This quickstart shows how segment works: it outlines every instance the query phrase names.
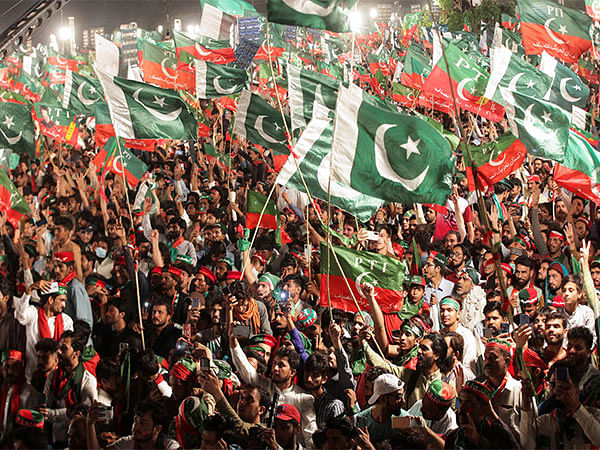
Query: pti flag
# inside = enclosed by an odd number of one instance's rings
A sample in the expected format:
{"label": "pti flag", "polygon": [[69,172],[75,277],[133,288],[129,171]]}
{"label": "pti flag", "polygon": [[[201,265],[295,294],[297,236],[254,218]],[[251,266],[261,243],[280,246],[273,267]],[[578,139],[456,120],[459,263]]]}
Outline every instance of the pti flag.
{"label": "pti flag", "polygon": [[449,143],[435,128],[419,118],[398,113],[395,109],[361,90],[358,86],[352,85],[348,87],[340,87],[336,111],[332,149],[334,155],[332,168],[334,179],[367,195],[389,201],[408,203],[428,203],[445,204],[450,193],[454,168],[452,153]]}
{"label": "pti flag", "polygon": [[333,119],[327,115],[329,110],[319,105],[315,109],[315,114],[302,133],[294,148],[294,158],[288,158],[275,182],[301,191],[305,190],[300,173],[301,173],[311,196],[326,201],[330,199],[332,204],[354,215],[362,222],[367,222],[382,204],[382,200],[364,195],[348,186],[330,178],[331,147],[333,136]]}
{"label": "pti flag", "polygon": [[62,105],[63,109],[71,109],[78,113],[89,117],[94,116],[97,102],[104,103],[102,89],[97,79],[86,77],[70,70],[67,70]]}
{"label": "pti flag", "polygon": [[16,228],[19,221],[23,215],[32,212],[28,204],[24,198],[19,192],[17,188],[10,179],[4,170],[0,170],[0,209],[6,216],[9,223],[10,223]]}
{"label": "pti flag", "polygon": [[[383,312],[390,313],[401,310],[403,302],[403,292],[402,285],[406,268],[404,263],[394,258],[380,255],[376,253],[351,249],[335,246],[328,247],[326,243],[322,243],[320,248],[321,254],[321,306],[327,307],[330,297],[332,308],[348,311],[357,312],[356,306],[352,299],[351,290],[361,310],[369,310],[369,303],[363,289],[364,285],[369,284],[374,287],[377,301]],[[327,272],[329,266],[329,281]]]}
{"label": "pti flag", "polygon": [[118,143],[116,137],[111,137],[103,148],[97,154],[92,163],[102,170],[103,179],[105,174],[108,170],[118,176],[124,176],[127,180],[130,187],[134,189],[148,171],[146,164],[141,161],[126,148],[124,142]]}
{"label": "pti flag", "polygon": [[571,129],[569,132],[569,139],[564,161],[556,166],[554,174],[554,179],[558,185],[584,198],[588,199],[597,204],[600,204],[600,177],[597,172],[600,172],[600,154],[596,149],[582,133]]}
{"label": "pti flag", "polygon": [[337,0],[267,0],[267,15],[268,21],[281,24],[294,25],[312,28],[325,29],[336,32],[346,32],[350,31],[350,27],[348,10],[342,8],[341,2]]}
{"label": "pti flag", "polygon": [[494,184],[506,178],[520,167],[526,157],[527,151],[526,147],[514,136],[510,133],[505,133],[496,140],[488,144],[480,146],[470,146],[470,152],[464,152],[466,169],[470,192],[475,190],[475,178],[473,172],[473,166],[475,167],[478,181],[481,188],[485,190],[493,188]]}
{"label": "pti flag", "polygon": [[34,109],[35,117],[39,124],[41,133],[46,136],[77,147],[77,141],[79,130],[76,123],[76,114],[72,111],[56,106],[39,103],[34,103]]}
{"label": "pti flag", "polygon": [[111,76],[97,69],[96,71],[105,93],[115,131],[118,137],[130,139],[155,139],[159,138],[174,139],[187,139],[196,140],[198,128],[197,122],[189,111],[187,105],[175,91],[159,88],[152,85]]}
{"label": "pti flag", "polygon": [[[247,196],[246,228],[252,229],[257,227],[268,229],[277,229],[278,225],[278,218],[279,214],[275,200],[270,199],[265,208],[265,204],[267,197],[263,194],[249,190]],[[262,218],[260,218],[260,214],[264,207],[264,212]]]}
{"label": "pti flag", "polygon": [[35,149],[34,126],[30,106],[26,104],[18,103],[14,101],[2,101],[0,104],[0,146],[11,149],[14,153],[24,154],[26,153],[35,158]]}
{"label": "pti flag", "polygon": [[141,54],[140,67],[142,71],[144,82],[153,84],[163,88],[173,88],[176,86],[177,72],[177,56],[175,51],[156,44],[146,39],[138,39],[138,49],[141,49]]}
{"label": "pti flag", "polygon": [[194,72],[194,59],[199,59],[220,64],[235,62],[235,53],[228,41],[219,41],[206,38],[197,41],[180,32],[174,31],[173,33],[178,61],[178,68],[186,70],[190,72]]}
{"label": "pti flag", "polygon": [[[483,69],[475,54],[469,52],[465,53],[454,44],[445,44],[445,58],[439,57],[431,73],[424,83],[423,91],[449,100],[455,98],[458,106],[466,110],[492,121],[499,122],[504,116],[504,110],[503,106],[484,97],[485,90],[489,79],[489,74]],[[445,64],[447,59],[449,67]]]}
{"label": "pti flag", "polygon": [[527,54],[541,55],[543,51],[568,63],[576,63],[581,55],[591,47],[591,41],[588,32],[592,21],[590,17],[584,13],[558,4],[548,0],[517,0],[520,15],[521,29],[523,36],[523,44]]}

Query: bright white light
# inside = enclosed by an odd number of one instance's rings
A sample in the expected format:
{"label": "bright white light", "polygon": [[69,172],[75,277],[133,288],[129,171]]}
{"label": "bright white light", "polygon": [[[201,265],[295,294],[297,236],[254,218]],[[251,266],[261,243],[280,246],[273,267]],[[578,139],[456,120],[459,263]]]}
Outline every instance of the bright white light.
{"label": "bright white light", "polygon": [[54,50],[58,51],[58,47],[56,35],[55,34],[51,34],[50,37],[50,48],[51,46]]}
{"label": "bright white light", "polygon": [[359,32],[362,26],[362,16],[360,12],[358,11],[351,11],[349,14],[349,19],[350,29],[354,32]]}
{"label": "bright white light", "polygon": [[194,34],[194,26],[192,25],[188,25],[186,29],[188,34]]}
{"label": "bright white light", "polygon": [[163,30],[163,25],[158,25],[157,30],[157,32],[162,34]]}
{"label": "bright white light", "polygon": [[71,31],[69,27],[61,27],[59,31],[59,36],[60,40],[69,40],[71,37]]}
{"label": "bright white light", "polygon": [[136,35],[137,37],[141,37],[142,35],[142,29],[138,28],[136,31]]}
{"label": "bright white light", "polygon": [[199,25],[195,25],[194,27],[194,31],[195,35],[199,35],[200,33],[200,27]]}
{"label": "bright white light", "polygon": [[369,15],[371,19],[375,19],[376,18],[378,14],[377,9],[373,8],[371,8],[369,12]]}

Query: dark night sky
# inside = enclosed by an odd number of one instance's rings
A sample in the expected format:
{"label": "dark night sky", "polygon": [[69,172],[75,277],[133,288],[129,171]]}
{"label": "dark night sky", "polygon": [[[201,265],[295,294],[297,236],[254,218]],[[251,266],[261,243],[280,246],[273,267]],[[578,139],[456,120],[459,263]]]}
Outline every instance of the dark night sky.
{"label": "dark night sky", "polygon": [[[67,25],[67,16],[75,16],[76,34],[77,43],[81,44],[81,31],[91,27],[104,26],[107,34],[120,24],[135,21],[144,29],[155,29],[158,24],[166,25],[167,9],[170,15],[171,25],[174,18],[181,18],[183,31],[189,24],[198,24],[200,20],[200,0],[71,0],[62,10],[63,21]],[[33,38],[33,43],[42,42],[47,43],[50,33],[58,34],[61,25],[60,12],[42,25]],[[0,29],[3,30],[35,3],[35,0],[23,0],[19,5],[0,18]],[[19,2],[18,0],[0,0],[0,15]]]}

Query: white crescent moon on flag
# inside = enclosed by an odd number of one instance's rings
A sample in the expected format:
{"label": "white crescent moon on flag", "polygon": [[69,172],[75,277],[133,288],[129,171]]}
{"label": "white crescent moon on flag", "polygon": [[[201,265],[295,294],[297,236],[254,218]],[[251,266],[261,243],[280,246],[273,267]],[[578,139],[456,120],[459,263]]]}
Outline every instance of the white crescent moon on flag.
{"label": "white crescent moon on flag", "polygon": [[170,75],[168,71],[166,70],[167,68],[165,65],[165,61],[169,60],[171,58],[166,57],[161,60],[161,69],[163,73],[167,78],[174,79],[176,78],[176,70],[174,75]]}
{"label": "white crescent moon on flag", "polygon": [[[121,155],[119,155],[114,157],[112,165],[112,169],[118,174],[122,174],[123,172],[123,165],[119,160],[121,159]],[[120,165],[120,169],[117,168],[117,163],[121,164]]]}
{"label": "white crescent moon on flag", "polygon": [[58,55],[57,54],[56,59],[57,63],[60,65],[68,65],[68,61],[63,62],[62,58]]}
{"label": "white crescent moon on flag", "polygon": [[216,76],[213,81],[213,85],[216,91],[221,94],[228,95],[232,94],[236,89],[237,89],[238,85],[234,85],[230,88],[228,89],[223,88],[220,84],[219,79],[222,76]]}
{"label": "white crescent moon on flag", "polygon": [[525,115],[524,122],[527,132],[537,139],[540,140],[551,140],[556,138],[558,130],[555,130],[551,132],[546,132],[541,130],[535,126],[533,120],[532,111],[534,104],[531,104],[526,110]]}
{"label": "white crescent moon on flag", "polygon": [[7,141],[9,145],[13,145],[17,143],[21,140],[22,134],[21,130],[18,135],[14,137],[10,138],[6,135],[4,131],[0,128],[0,131],[4,137]]}
{"label": "white crescent moon on flag", "polygon": [[491,166],[498,166],[504,163],[504,161],[506,158],[506,153],[504,152],[500,155],[502,156],[500,160],[492,160],[493,152],[493,150],[490,156],[490,159],[488,163]]}
{"label": "white crescent moon on flag", "polygon": [[100,99],[98,97],[94,100],[87,99],[83,94],[83,86],[84,86],[86,82],[84,82],[79,85],[77,92],[77,96],[80,102],[85,105],[89,106],[95,103]]}
{"label": "white crescent moon on flag", "polygon": [[561,44],[565,44],[565,42],[556,36],[552,30],[550,28],[550,24],[557,18],[550,18],[544,23],[544,27],[547,33],[550,37],[553,40],[558,44],[563,45]]}
{"label": "white crescent moon on flag", "polygon": [[515,92],[517,91],[517,83],[519,80],[524,74],[523,72],[520,72],[511,79],[508,85],[508,90]]}
{"label": "white crescent moon on flag", "polygon": [[263,121],[266,116],[267,115],[259,115],[256,120],[255,123],[255,128],[259,135],[266,141],[270,143],[276,143],[281,144],[285,141],[279,141],[275,139],[266,133],[263,128]]}
{"label": "white crescent moon on flag", "polygon": [[574,97],[569,94],[566,89],[566,85],[569,80],[572,80],[572,78],[563,78],[560,83],[560,92],[562,96],[565,100],[569,102],[574,103],[580,100],[581,98]]}
{"label": "white crescent moon on flag", "polygon": [[211,56],[211,52],[209,51],[207,51],[201,48],[197,42],[195,45],[195,49],[197,53],[201,56],[206,57]]}
{"label": "white crescent moon on flag", "polygon": [[469,78],[466,78],[461,80],[457,86],[457,94],[461,99],[465,101],[469,101],[464,95],[464,89],[467,83],[473,79]]}
{"label": "white crescent moon on flag", "polygon": [[285,5],[299,13],[311,15],[316,15],[322,17],[326,17],[332,13],[336,6],[336,2],[330,0],[331,2],[330,6],[326,7],[326,8],[317,4],[310,0],[282,0]]}
{"label": "white crescent moon on flag", "polygon": [[330,174],[330,165],[331,153],[328,153],[322,160],[318,167],[317,174],[318,181],[320,186],[323,191],[328,192],[328,186],[332,196],[351,199],[356,199],[360,198],[361,194],[349,186],[344,185],[333,179],[329,180]]}
{"label": "white crescent moon on flag", "polygon": [[155,109],[149,107],[139,100],[139,94],[142,88],[140,88],[134,92],[133,95],[134,100],[142,106],[146,110],[156,118],[159,120],[167,122],[176,120],[179,116],[182,110],[182,107],[180,107],[176,110],[171,112],[172,113],[165,114],[155,110]]}
{"label": "white crescent moon on flag", "polygon": [[359,274],[355,281],[355,285],[356,289],[361,296],[365,298],[366,298],[361,288],[361,281],[363,277],[370,273],[369,271]]}
{"label": "white crescent moon on flag", "polygon": [[596,15],[600,14],[600,1],[598,0],[593,0],[592,5],[591,3],[591,8],[594,14]]}
{"label": "white crescent moon on flag", "polygon": [[408,190],[413,191],[417,189],[422,183],[428,173],[429,167],[428,165],[419,175],[412,179],[406,179],[399,176],[392,167],[387,156],[387,152],[384,140],[385,134],[387,130],[395,126],[394,124],[383,124],[378,127],[376,131],[374,146],[376,167],[380,175],[387,180],[400,184]]}

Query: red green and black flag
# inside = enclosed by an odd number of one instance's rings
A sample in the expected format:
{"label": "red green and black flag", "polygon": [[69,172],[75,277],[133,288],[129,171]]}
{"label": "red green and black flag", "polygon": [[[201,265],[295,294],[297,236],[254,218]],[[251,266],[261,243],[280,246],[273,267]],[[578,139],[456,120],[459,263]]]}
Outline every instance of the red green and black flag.
{"label": "red green and black flag", "polygon": [[554,179],[558,185],[584,198],[588,199],[597,204],[600,204],[600,178],[598,174],[600,166],[600,154],[589,140],[594,140],[587,134],[585,134],[578,130],[569,129],[569,138],[564,161],[555,166]]}
{"label": "red green and black flag", "polygon": [[111,137],[103,148],[97,154],[92,163],[102,170],[101,178],[104,179],[107,172],[111,172],[118,176],[125,176],[129,185],[134,189],[143,178],[148,171],[147,166],[127,149],[123,140],[120,145],[115,137]]}
{"label": "red green and black flag", "polygon": [[470,153],[472,161],[469,160],[468,152],[464,152],[467,177],[470,192],[475,190],[475,180],[473,172],[473,165],[476,167],[477,179],[481,188],[485,190],[493,188],[494,184],[507,177],[521,166],[527,154],[527,150],[523,143],[510,133],[505,133],[495,141],[478,147],[470,146]]}
{"label": "red green and black flag", "polygon": [[20,193],[17,188],[10,179],[4,170],[0,170],[0,211],[5,214],[6,214],[8,222],[12,224],[16,228],[22,216],[31,212],[29,205]]}
{"label": "red green and black flag", "polygon": [[589,30],[592,20],[587,14],[558,4],[554,1],[544,0],[517,0],[520,15],[521,29],[523,36],[523,44],[528,55],[541,55],[544,51],[561,60],[570,63],[576,63],[581,55],[591,47],[591,41]]}
{"label": "red green and black flag", "polygon": [[73,111],[56,106],[39,103],[34,103],[34,112],[35,118],[39,124],[41,133],[46,136],[71,145],[76,147],[79,130],[76,121],[76,116]]}
{"label": "red green and black flag", "polygon": [[246,228],[252,229],[257,227],[276,230],[276,242],[279,244],[284,244],[291,241],[283,229],[281,229],[279,221],[279,212],[275,201],[270,199],[265,208],[262,218],[260,218],[260,214],[267,200],[267,196],[257,192],[249,190],[247,196],[246,223]]}
{"label": "red green and black flag", "polygon": [[[370,252],[356,250],[343,247],[332,246],[331,251],[325,243],[321,243],[321,306],[328,306],[328,299],[331,298],[331,307],[348,311],[357,312],[357,310],[343,275],[345,275],[356,300],[362,310],[369,311],[369,303],[362,289],[363,284],[371,284],[375,287],[376,300],[384,312],[400,311],[403,302],[402,287],[405,271],[405,264],[397,259]],[[334,250],[341,267],[341,272],[333,254],[329,265],[329,284],[327,280],[328,259]]]}

